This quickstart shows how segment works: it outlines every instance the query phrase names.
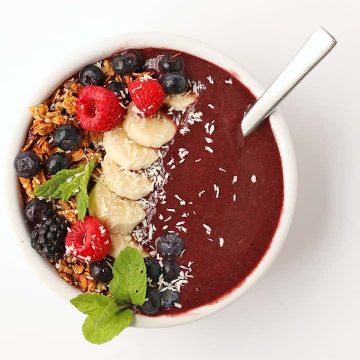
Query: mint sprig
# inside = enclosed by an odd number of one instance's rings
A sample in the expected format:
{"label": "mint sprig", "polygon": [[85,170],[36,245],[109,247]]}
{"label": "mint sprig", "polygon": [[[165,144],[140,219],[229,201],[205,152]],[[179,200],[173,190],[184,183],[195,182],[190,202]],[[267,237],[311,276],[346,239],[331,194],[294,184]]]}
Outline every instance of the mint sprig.
{"label": "mint sprig", "polygon": [[78,210],[78,216],[81,221],[84,219],[88,207],[89,197],[87,191],[88,182],[89,182],[91,174],[95,166],[95,161],[92,161],[73,169],[63,169],[58,172],[49,180],[35,188],[34,192],[35,196],[39,197],[55,199],[61,199],[65,201],[69,200],[71,197],[76,195],[77,206]]}
{"label": "mint sprig", "polygon": [[126,247],[117,257],[113,266],[113,278],[110,283],[110,287],[111,297],[98,294],[82,294],[72,299],[71,302],[78,310],[88,315],[84,322],[82,329],[85,338],[90,342],[96,344],[101,344],[111,340],[133,322],[134,316],[134,311],[130,308],[134,305],[141,305],[145,302],[146,296],[146,286],[147,278],[144,260],[139,251],[130,247]]}

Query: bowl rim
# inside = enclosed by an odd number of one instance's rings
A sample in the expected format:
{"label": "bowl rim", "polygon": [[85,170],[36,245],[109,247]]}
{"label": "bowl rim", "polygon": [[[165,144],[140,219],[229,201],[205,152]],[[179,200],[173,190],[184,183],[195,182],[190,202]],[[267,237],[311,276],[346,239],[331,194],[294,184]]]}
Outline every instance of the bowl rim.
{"label": "bowl rim", "polygon": [[[27,104],[36,104],[41,102],[55,90],[62,81],[75,73],[85,64],[91,63],[108,56],[122,49],[153,47],[174,49],[195,55],[222,67],[243,83],[257,98],[262,94],[263,89],[238,62],[215,48],[199,40],[176,34],[155,32],[140,32],[119,34],[111,37],[99,39],[71,54],[63,61],[60,67],[51,72],[57,76],[50,77],[39,86],[37,90]],[[278,146],[282,163],[284,190],[284,202],[278,225],[270,246],[259,263],[249,276],[238,286],[215,301],[189,311],[175,315],[163,315],[152,317],[136,314],[133,326],[138,327],[150,328],[175,326],[196,321],[218,311],[232,303],[250,288],[268,269],[278,255],[285,240],[290,227],[295,207],[297,190],[297,170],[294,149],[288,129],[284,119],[278,111],[274,111],[270,118],[270,124]],[[19,191],[18,181],[14,169],[6,174],[7,178],[6,184],[10,219],[16,238],[19,239],[23,254],[29,264],[31,269],[37,273],[44,283],[60,297],[67,302],[79,293],[59,277],[55,270],[49,271],[50,265],[39,256],[33,256],[33,251],[29,241],[24,241],[29,235],[28,228],[24,221],[22,201]],[[14,126],[11,130],[13,140],[9,155],[12,162],[23,143],[25,133],[16,131]],[[30,119],[27,109],[22,109],[17,117],[16,124],[21,124]]]}

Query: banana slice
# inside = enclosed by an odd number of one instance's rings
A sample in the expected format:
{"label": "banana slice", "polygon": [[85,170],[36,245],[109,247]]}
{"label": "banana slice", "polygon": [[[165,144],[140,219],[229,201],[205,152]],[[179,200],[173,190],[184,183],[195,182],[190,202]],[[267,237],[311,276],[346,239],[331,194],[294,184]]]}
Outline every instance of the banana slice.
{"label": "banana slice", "polygon": [[176,125],[172,119],[167,115],[165,113],[159,112],[155,115],[151,117],[145,118],[140,117],[136,110],[136,106],[132,103],[128,108],[127,114],[123,122],[123,127],[129,137],[134,140],[139,144],[147,147],[158,148],[171,140],[175,136],[177,129]]}
{"label": "banana slice", "polygon": [[91,216],[95,216],[102,220],[107,227],[110,233],[114,233],[129,234],[145,217],[145,212],[137,202],[123,198],[113,193],[103,184],[103,180],[101,178],[91,191],[89,198],[89,212]]}
{"label": "banana slice", "polygon": [[159,157],[157,150],[145,147],[138,144],[127,136],[126,132],[120,127],[104,133],[103,144],[106,152],[111,159],[120,166],[125,169],[134,170],[146,169],[150,167],[152,163],[156,161]]}
{"label": "banana slice", "polygon": [[186,109],[187,107],[195,102],[197,98],[195,94],[191,93],[182,93],[184,94],[169,95],[165,97],[164,102],[167,105],[172,108],[176,111],[182,111]]}
{"label": "banana slice", "polygon": [[148,256],[148,254],[137,242],[132,239],[131,235],[124,235],[117,233],[119,234],[111,234],[112,245],[112,249],[110,253],[110,255],[116,258],[119,253],[127,247],[129,246],[134,248],[138,250],[142,255],[144,257]]}
{"label": "banana slice", "polygon": [[154,188],[154,184],[147,177],[144,173],[133,172],[129,170],[125,170],[120,167],[114,162],[110,158],[108,155],[105,155],[102,165],[103,176],[104,182],[108,189],[112,191],[118,195],[132,200],[137,200],[148,195]]}

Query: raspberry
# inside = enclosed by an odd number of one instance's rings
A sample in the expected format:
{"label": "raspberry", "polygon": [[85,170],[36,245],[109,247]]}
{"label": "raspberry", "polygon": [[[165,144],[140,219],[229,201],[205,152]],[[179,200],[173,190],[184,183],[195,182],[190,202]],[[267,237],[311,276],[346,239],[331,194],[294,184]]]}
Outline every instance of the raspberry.
{"label": "raspberry", "polygon": [[147,77],[132,81],[128,85],[128,87],[131,98],[135,104],[142,114],[142,115],[146,117],[154,115],[159,109],[162,104],[164,99],[165,93],[162,87],[158,81],[151,78]]}
{"label": "raspberry", "polygon": [[77,118],[81,127],[86,130],[91,131],[107,131],[113,129],[123,118],[126,110],[121,106],[117,97],[111,90],[99,86],[91,85],[82,88],[79,94],[79,97],[76,105],[77,113]]}
{"label": "raspberry", "polygon": [[99,260],[105,257],[111,249],[111,239],[107,229],[105,227],[97,218],[90,216],[86,216],[83,222],[79,221],[71,227],[70,231],[66,234],[65,245],[69,253],[81,261],[86,261],[86,262]]}

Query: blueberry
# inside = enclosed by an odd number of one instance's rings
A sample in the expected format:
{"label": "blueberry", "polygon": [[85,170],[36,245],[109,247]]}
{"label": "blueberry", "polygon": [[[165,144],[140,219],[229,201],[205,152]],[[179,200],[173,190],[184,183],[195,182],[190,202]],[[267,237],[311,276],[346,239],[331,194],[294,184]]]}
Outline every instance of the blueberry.
{"label": "blueberry", "polygon": [[107,88],[113,92],[119,97],[123,99],[126,103],[130,102],[130,97],[127,89],[127,85],[126,84],[122,82],[113,81],[107,85]]}
{"label": "blueberry", "polygon": [[168,55],[164,55],[160,60],[159,62],[159,66],[161,70],[168,73],[181,72],[183,69],[184,63],[182,57],[178,55],[172,56]]}
{"label": "blueberry", "polygon": [[115,93],[116,95],[121,97],[122,95],[121,93],[123,92],[125,95],[125,91],[127,87],[125,83],[116,81],[111,81],[107,86],[107,88]]}
{"label": "blueberry", "polygon": [[164,279],[165,281],[169,282],[179,277],[181,269],[180,268],[180,267],[175,260],[169,259],[164,259],[163,262],[163,268],[162,268]]}
{"label": "blueberry", "polygon": [[160,293],[161,298],[162,302],[162,306],[166,308],[174,306],[175,303],[179,303],[179,294],[177,291],[169,290],[171,289],[166,289],[166,290]]}
{"label": "blueberry", "polygon": [[170,73],[165,75],[160,78],[160,82],[163,87],[165,92],[168,94],[178,94],[182,93],[186,91],[188,86],[187,80],[184,75],[177,73]]}
{"label": "blueberry", "polygon": [[172,256],[177,256],[181,254],[181,253],[184,249],[184,241],[180,236],[175,233],[170,233],[170,232],[165,234],[165,236],[159,237],[156,241],[157,250],[164,255],[174,257]]}
{"label": "blueberry", "polygon": [[115,56],[112,60],[112,67],[115,72],[120,75],[125,75],[133,72],[137,70],[142,66],[143,62],[142,56],[140,52],[135,50],[130,50],[132,51],[125,51],[120,54]]}
{"label": "blueberry", "polygon": [[69,166],[69,159],[65,154],[61,153],[56,153],[52,155],[51,155],[45,163],[44,166],[45,170],[47,174],[52,175],[63,169],[67,169]]}
{"label": "blueberry", "polygon": [[161,273],[161,268],[157,260],[153,258],[149,257],[144,258],[147,273],[147,277],[156,282],[158,281]]}
{"label": "blueberry", "polygon": [[15,158],[14,163],[14,167],[16,171],[16,172],[19,177],[30,178],[34,176],[40,171],[41,167],[40,159],[38,157],[33,151],[27,151],[25,152],[20,152]]}
{"label": "blueberry", "polygon": [[55,146],[60,148],[66,151],[70,150],[74,150],[80,146],[81,138],[81,133],[79,129],[72,125],[60,125],[55,131],[53,135],[53,142]]}
{"label": "blueberry", "polygon": [[50,203],[46,202],[46,200],[34,199],[25,205],[25,216],[28,221],[32,223],[36,223],[41,221],[45,218],[53,211]]}
{"label": "blueberry", "polygon": [[108,283],[112,280],[113,276],[112,272],[112,268],[108,260],[106,258],[99,261],[90,262],[89,269],[90,267],[90,273],[93,278],[98,282],[104,283]]}
{"label": "blueberry", "polygon": [[98,85],[100,86],[104,84],[105,80],[105,76],[101,69],[95,65],[91,64],[86,66],[80,71],[79,76],[79,80],[82,85]]}
{"label": "blueberry", "polygon": [[161,302],[160,296],[158,292],[153,288],[147,288],[146,295],[146,300],[142,306],[140,308],[143,313],[148,314],[153,314],[158,312],[160,308]]}

